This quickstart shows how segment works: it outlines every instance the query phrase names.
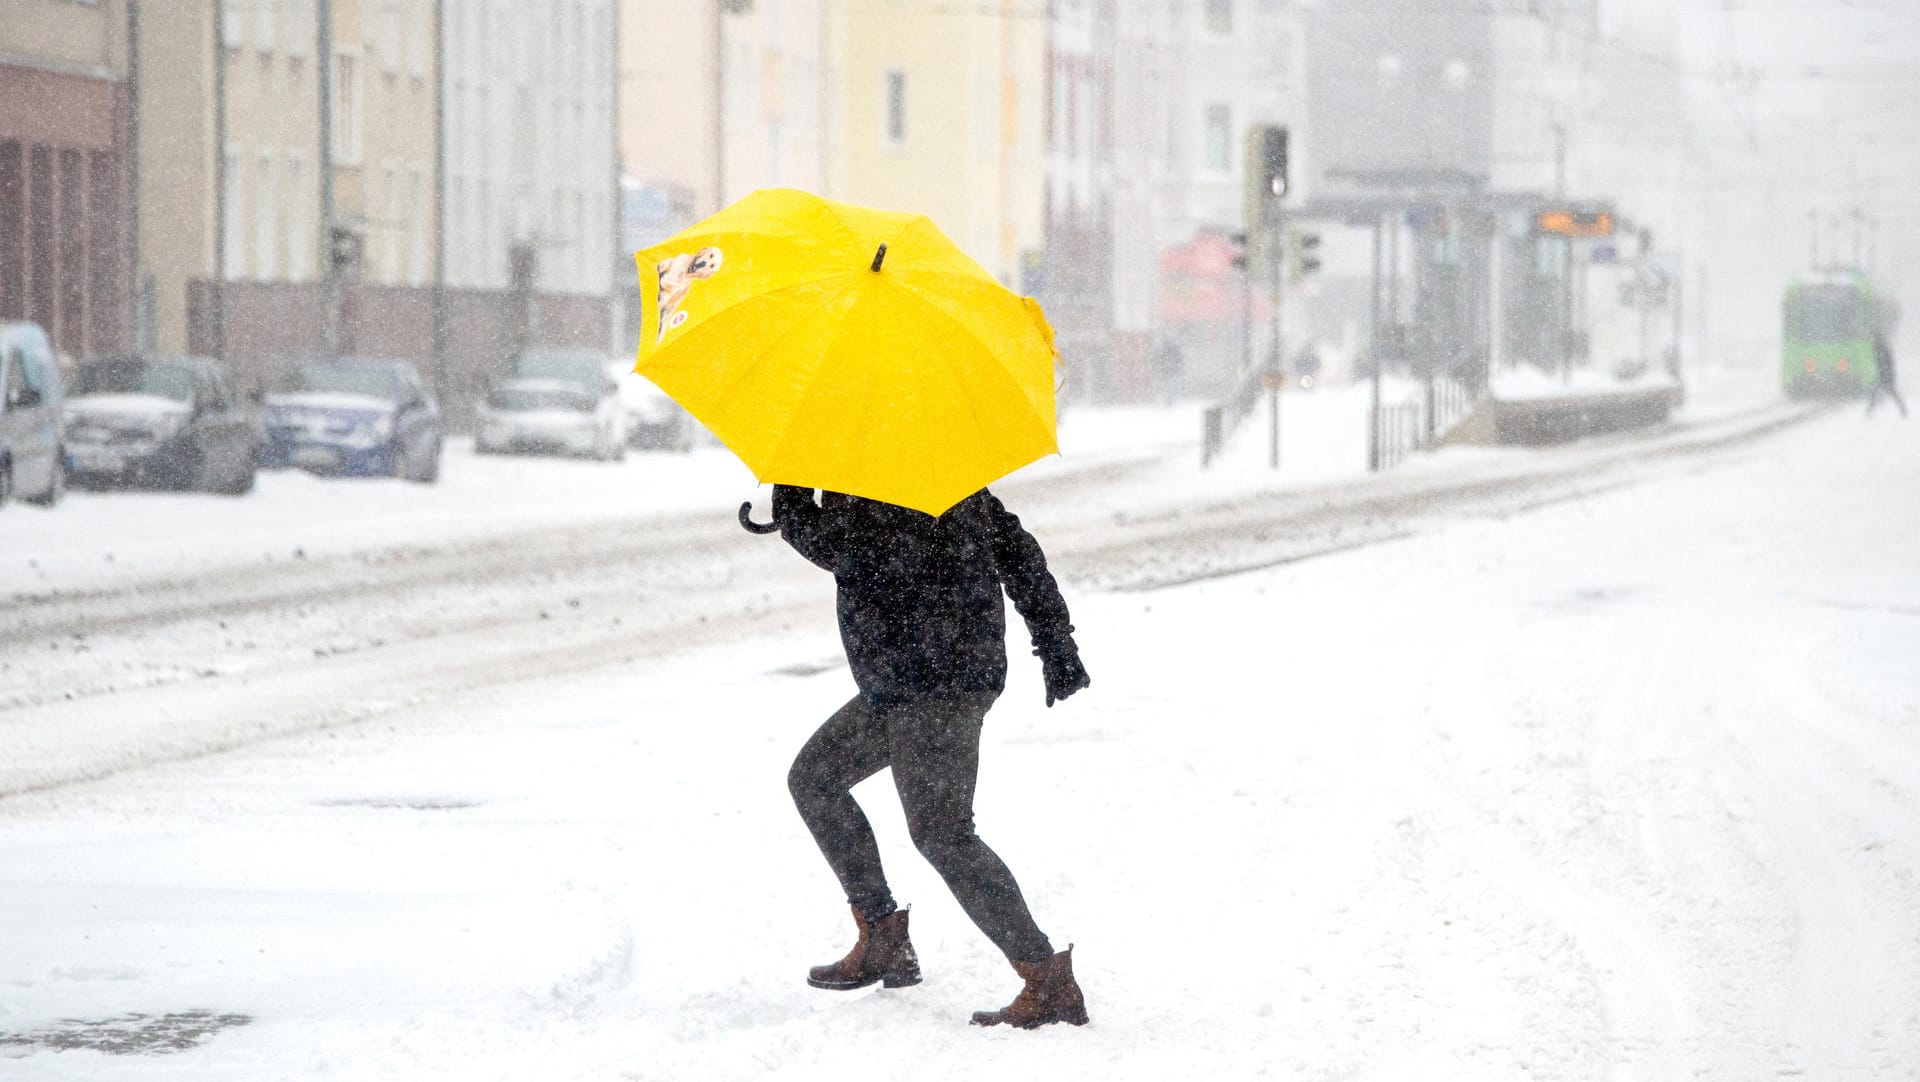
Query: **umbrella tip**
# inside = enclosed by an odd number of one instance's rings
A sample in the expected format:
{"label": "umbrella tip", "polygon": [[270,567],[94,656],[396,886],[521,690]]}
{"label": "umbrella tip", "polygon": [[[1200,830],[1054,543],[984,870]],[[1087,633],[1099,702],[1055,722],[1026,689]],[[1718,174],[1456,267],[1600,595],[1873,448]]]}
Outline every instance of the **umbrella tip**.
{"label": "umbrella tip", "polygon": [[874,272],[879,272],[887,251],[887,244],[881,243],[878,248],[870,268]]}

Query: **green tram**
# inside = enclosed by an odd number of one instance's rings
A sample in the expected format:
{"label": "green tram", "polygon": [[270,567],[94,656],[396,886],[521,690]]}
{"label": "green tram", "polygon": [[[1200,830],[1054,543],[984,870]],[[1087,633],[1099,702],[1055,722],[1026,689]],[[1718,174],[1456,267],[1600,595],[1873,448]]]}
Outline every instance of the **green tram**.
{"label": "green tram", "polygon": [[1787,288],[1783,301],[1782,348],[1782,378],[1784,388],[1790,397],[1865,395],[1877,377],[1874,337],[1876,329],[1890,333],[1893,314],[1891,303],[1877,296],[1868,277],[1853,271],[1835,271],[1798,277]]}

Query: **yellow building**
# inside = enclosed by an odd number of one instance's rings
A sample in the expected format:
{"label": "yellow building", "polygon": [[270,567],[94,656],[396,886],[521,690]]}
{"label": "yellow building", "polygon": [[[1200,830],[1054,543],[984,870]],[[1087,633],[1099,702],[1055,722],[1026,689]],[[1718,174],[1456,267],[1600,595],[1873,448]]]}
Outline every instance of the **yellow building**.
{"label": "yellow building", "polygon": [[1047,21],[1034,0],[832,0],[765,0],[739,5],[716,0],[682,4],[621,0],[621,153],[624,173],[641,183],[685,194],[694,212],[703,214],[763,186],[794,186],[846,200],[927,214],[990,271],[1017,288],[1022,258],[1041,246],[1045,162],[1041,128]]}
{"label": "yellow building", "polygon": [[838,120],[829,134],[828,188],[833,195],[857,202],[926,214],[991,272],[1018,289],[1023,255],[1040,249],[1045,168],[1042,132],[1047,21],[1028,0],[999,0],[962,4],[920,0],[850,0],[833,6],[829,36],[829,114]]}

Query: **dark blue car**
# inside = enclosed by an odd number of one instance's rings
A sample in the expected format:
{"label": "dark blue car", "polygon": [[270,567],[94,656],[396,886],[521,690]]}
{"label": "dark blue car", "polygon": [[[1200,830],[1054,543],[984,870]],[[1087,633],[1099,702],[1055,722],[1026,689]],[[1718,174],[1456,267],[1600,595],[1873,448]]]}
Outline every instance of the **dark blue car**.
{"label": "dark blue car", "polygon": [[441,413],[413,364],[401,361],[363,358],[309,360],[295,365],[265,401],[267,438],[259,457],[264,468],[299,467],[317,473],[345,476],[387,476],[429,483],[437,481],[442,444]]}

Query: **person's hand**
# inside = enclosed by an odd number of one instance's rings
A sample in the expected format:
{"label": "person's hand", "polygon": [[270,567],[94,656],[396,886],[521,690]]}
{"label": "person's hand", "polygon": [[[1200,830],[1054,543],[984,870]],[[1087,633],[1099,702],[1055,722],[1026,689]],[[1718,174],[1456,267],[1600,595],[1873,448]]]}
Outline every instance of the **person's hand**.
{"label": "person's hand", "polygon": [[1090,677],[1074,649],[1043,656],[1043,674],[1046,691],[1046,701],[1049,708],[1057,701],[1065,700],[1079,690],[1090,686]]}
{"label": "person's hand", "polygon": [[784,524],[797,520],[808,512],[817,509],[814,499],[813,490],[789,485],[774,485],[772,503],[775,524]]}

